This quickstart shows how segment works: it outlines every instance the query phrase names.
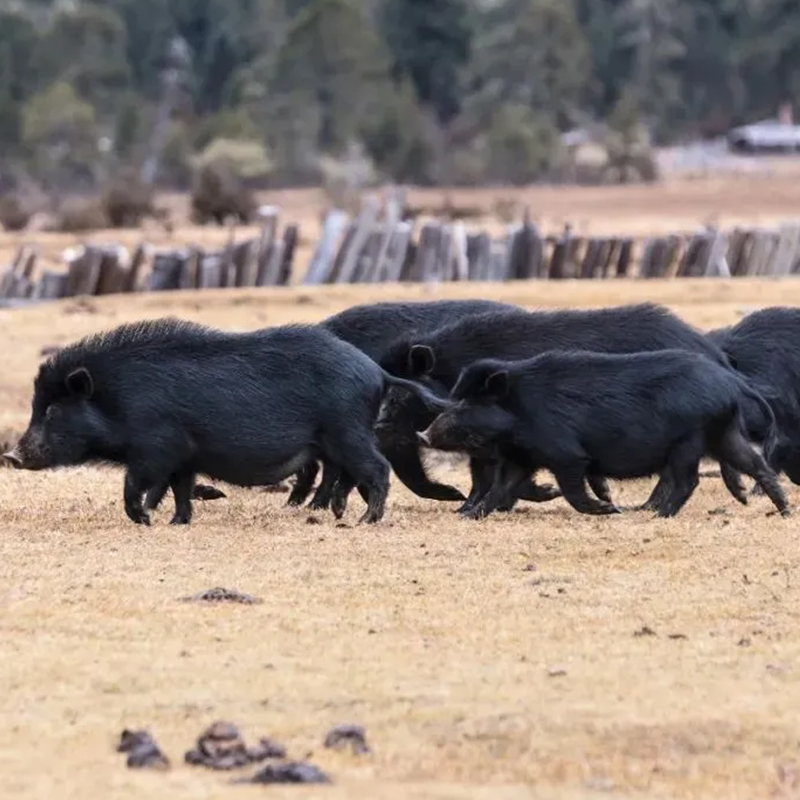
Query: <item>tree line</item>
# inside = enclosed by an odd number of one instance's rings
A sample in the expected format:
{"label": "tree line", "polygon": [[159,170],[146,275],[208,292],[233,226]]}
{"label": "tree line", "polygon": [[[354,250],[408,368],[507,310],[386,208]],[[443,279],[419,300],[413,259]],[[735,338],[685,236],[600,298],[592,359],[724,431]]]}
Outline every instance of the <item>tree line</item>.
{"label": "tree line", "polygon": [[800,4],[793,0],[173,0],[28,0],[0,2],[0,187],[26,177],[48,188],[92,189],[125,167],[133,167],[165,186],[186,187],[203,167],[224,159],[247,181],[280,185],[379,177],[422,184],[536,181],[563,176],[568,156],[558,134],[576,126],[606,125],[621,140],[639,122],[657,144],[720,134],[734,124],[774,115],[779,104],[800,100]]}

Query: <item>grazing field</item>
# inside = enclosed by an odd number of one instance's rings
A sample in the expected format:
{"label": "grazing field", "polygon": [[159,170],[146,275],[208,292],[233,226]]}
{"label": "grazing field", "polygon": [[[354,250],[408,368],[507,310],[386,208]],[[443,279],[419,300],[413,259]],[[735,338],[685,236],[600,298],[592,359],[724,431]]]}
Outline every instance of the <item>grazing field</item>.
{"label": "grazing field", "polygon": [[[364,506],[354,494],[343,527],[328,514],[285,509],[286,495],[225,487],[229,498],[196,506],[195,522],[188,528],[169,527],[171,495],[148,530],[132,525],[123,515],[120,470],[85,468],[47,473],[0,470],[0,609],[0,786],[5,797],[79,800],[146,798],[499,798],[669,797],[738,798],[796,797],[800,791],[800,629],[800,548],[796,518],[781,520],[762,497],[740,508],[715,478],[708,477],[676,520],[654,520],[645,512],[604,519],[580,516],[560,500],[475,523],[457,519],[450,506],[416,498],[393,480],[386,519],[374,528],[353,525]],[[441,287],[381,287],[203,292],[67,301],[0,314],[3,372],[0,381],[0,438],[13,439],[26,426],[32,382],[43,349],[133,319],[173,314],[233,329],[319,319],[354,303],[379,299],[483,296],[529,305],[590,307],[648,299],[661,301],[702,328],[731,323],[742,310],[766,304],[800,304],[800,281],[714,281],[549,283]],[[183,753],[215,718],[239,723],[248,742],[269,734],[333,775],[333,787],[231,787],[231,775],[183,764]],[[124,727],[147,727],[174,763],[168,773],[128,770],[114,747]],[[347,721],[364,724],[374,754],[357,757],[322,749],[327,728]],[[262,597],[259,605],[198,605],[179,599],[218,585]],[[611,485],[623,504],[646,498],[651,482]],[[467,476],[462,466],[442,461],[436,471],[463,486]],[[799,492],[787,486],[795,508]]]}

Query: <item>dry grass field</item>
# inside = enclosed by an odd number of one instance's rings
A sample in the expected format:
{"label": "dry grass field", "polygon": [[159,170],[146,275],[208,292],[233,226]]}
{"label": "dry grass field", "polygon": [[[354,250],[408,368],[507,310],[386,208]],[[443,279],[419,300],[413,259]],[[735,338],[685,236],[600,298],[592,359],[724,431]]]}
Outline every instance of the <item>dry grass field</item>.
{"label": "dry grass field", "polygon": [[[168,527],[169,502],[147,530],[127,522],[122,507],[120,470],[83,468],[49,473],[0,472],[2,656],[0,663],[0,793],[5,797],[75,800],[250,797],[355,798],[503,798],[666,797],[740,798],[797,797],[800,792],[800,686],[798,682],[800,559],[796,521],[776,518],[763,498],[739,508],[717,480],[707,477],[678,520],[660,521],[640,512],[609,520],[581,516],[559,501],[474,523],[457,519],[449,506],[417,499],[394,481],[386,520],[373,528],[354,525],[363,505],[354,497],[342,528],[327,514],[284,509],[285,495],[231,488],[228,499],[198,505],[192,527]],[[451,285],[432,294],[419,287],[233,291],[111,298],[0,312],[4,368],[0,385],[0,429],[8,438],[23,431],[41,348],[130,320],[170,313],[234,329],[320,318],[355,302],[392,297],[467,296],[475,288]],[[531,306],[596,306],[649,298],[664,302],[691,322],[705,327],[734,321],[743,306],[800,302],[800,282],[704,281],[661,283],[613,282],[480,286],[480,294]],[[215,719],[233,719],[249,740],[269,734],[330,772],[336,784],[325,787],[233,787],[230,775],[182,764],[182,756],[203,728]],[[128,770],[113,747],[125,727],[148,727],[174,763],[167,773]],[[320,742],[329,726],[349,721],[365,724],[374,754],[362,758],[325,751]],[[216,586],[235,588],[264,598],[255,606],[185,604],[178,598]],[[649,484],[613,485],[614,495],[626,503],[646,497]],[[465,471],[442,464],[441,475],[464,485]]]}
{"label": "dry grass field", "polygon": [[[796,518],[781,520],[761,497],[740,508],[715,478],[706,478],[679,518],[665,521],[640,512],[605,520],[579,515],[560,500],[474,523],[458,519],[450,506],[418,499],[393,480],[385,521],[373,528],[354,525],[364,506],[354,495],[342,527],[329,514],[285,509],[285,495],[225,487],[229,498],[197,506],[190,528],[169,527],[171,496],[146,530],[129,523],[123,512],[121,470],[83,468],[42,474],[0,470],[0,687],[0,797],[72,800],[129,800],[149,798],[380,798],[410,800],[666,797],[745,800],[800,797],[800,549]],[[699,281],[364,287],[176,293],[72,300],[1,313],[0,441],[23,431],[41,350],[131,320],[172,314],[232,329],[320,319],[354,303],[380,299],[483,296],[533,307],[593,307],[647,299],[660,301],[703,329],[736,321],[741,310],[771,304],[800,304],[800,280]],[[704,184],[611,190],[534,190],[526,197],[550,220],[587,218],[596,229],[672,230],[717,214],[722,222],[771,222],[792,216],[800,200],[800,185],[790,181],[754,186],[740,178],[725,189]],[[248,742],[268,734],[331,773],[335,785],[320,787],[230,786],[231,775],[183,765],[183,755],[204,727],[218,718],[238,722]],[[148,727],[174,764],[168,773],[129,770],[114,749],[124,727]],[[329,726],[350,722],[364,724],[374,753],[359,757],[324,750],[320,743]],[[258,606],[186,604],[179,598],[216,586],[235,588],[264,599]],[[289,193],[278,200],[290,218],[316,218],[313,196]],[[651,482],[611,485],[615,497],[625,504],[645,498]],[[465,469],[442,462],[436,474],[465,487]],[[17,240],[0,236],[0,263]],[[68,237],[38,237],[47,246],[64,247]],[[800,504],[800,491],[786,484],[794,509]],[[178,230],[174,237],[222,235]],[[489,190],[469,198],[490,205]]]}

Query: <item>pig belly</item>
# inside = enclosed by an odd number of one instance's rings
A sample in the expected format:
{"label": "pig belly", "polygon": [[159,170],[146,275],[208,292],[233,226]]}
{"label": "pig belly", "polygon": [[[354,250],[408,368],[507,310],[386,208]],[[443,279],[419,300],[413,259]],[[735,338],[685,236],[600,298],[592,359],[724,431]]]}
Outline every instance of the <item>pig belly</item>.
{"label": "pig belly", "polygon": [[240,486],[260,486],[279,482],[296,473],[307,464],[318,457],[319,453],[315,448],[305,447],[290,457],[275,461],[267,459],[252,460],[231,458],[205,463],[201,459],[194,465],[194,471],[208,476],[213,479]]}

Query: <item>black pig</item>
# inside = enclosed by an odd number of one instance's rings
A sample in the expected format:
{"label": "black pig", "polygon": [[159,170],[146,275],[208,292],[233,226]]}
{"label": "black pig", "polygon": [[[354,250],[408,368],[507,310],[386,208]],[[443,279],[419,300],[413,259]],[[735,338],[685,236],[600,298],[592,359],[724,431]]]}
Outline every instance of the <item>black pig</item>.
{"label": "black pig", "polygon": [[8,458],[16,466],[30,470],[99,461],[126,466],[124,497],[126,513],[135,523],[150,523],[141,498],[148,489],[168,482],[175,496],[175,523],[189,523],[191,516],[191,494],[196,473],[238,485],[259,485],[281,481],[313,459],[327,458],[351,475],[368,496],[368,508],[361,521],[375,522],[382,517],[388,488],[389,465],[377,449],[373,426],[385,388],[396,382],[362,352],[317,326],[287,326],[246,333],[227,333],[180,320],[168,319],[126,325],[88,338],[61,350],[41,366],[35,382],[30,425]]}
{"label": "black pig", "polygon": [[[771,307],[748,314],[735,325],[709,332],[708,337],[722,348],[734,369],[745,377],[748,381],[768,402],[776,419],[778,428],[778,443],[770,453],[769,462],[774,470],[785,473],[792,482],[800,485],[800,355],[795,347],[800,338],[800,309],[787,307]],[[758,441],[765,435],[765,427],[762,420],[762,425],[755,425],[752,434]]]}
{"label": "black pig", "polygon": [[[423,335],[442,326],[474,315],[491,311],[516,310],[517,306],[486,300],[467,299],[412,302],[384,302],[353,306],[323,320],[318,324],[339,338],[353,345],[378,363],[399,336]],[[464,501],[464,496],[458,489],[430,480],[425,472],[415,431],[406,436],[391,435],[391,430],[377,428],[379,447],[400,480],[418,496],[445,501]],[[299,506],[308,498],[319,470],[317,460],[311,460],[297,475],[297,479],[288,499],[288,505]],[[325,509],[330,504],[335,484],[339,476],[338,470],[331,462],[325,462],[321,482],[309,505],[313,509]],[[148,508],[155,508],[169,487],[165,484],[149,491],[146,503]],[[339,501],[335,508],[337,515],[345,510],[342,504],[346,500],[339,491]],[[197,485],[196,491],[213,491],[212,487]]]}
{"label": "black pig", "polygon": [[[700,460],[707,455],[720,461],[726,486],[739,502],[747,502],[737,476],[725,464],[756,479],[781,513],[788,515],[788,505],[774,473],[743,433],[743,398],[759,403],[769,417],[767,402],[737,374],[699,354],[678,350],[626,355],[552,351],[530,359],[512,362],[489,359],[477,361],[462,372],[450,396],[453,406],[439,415],[420,437],[430,447],[498,457],[494,485],[478,503],[492,506],[533,469],[546,468],[552,471],[565,499],[578,511],[589,514],[613,514],[619,510],[595,488],[599,476],[626,479],[669,474],[668,490],[655,503],[655,512],[664,518],[676,515],[697,487]],[[766,445],[767,453],[774,444],[774,420]],[[600,499],[591,498],[586,491],[586,480]]]}
{"label": "black pig", "polygon": [[[553,349],[616,353],[648,352],[674,348],[702,354],[718,364],[727,366],[727,359],[720,349],[701,333],[661,306],[648,303],[593,310],[562,310],[542,312],[527,312],[521,309],[490,312],[445,326],[426,336],[406,336],[396,342],[379,363],[391,374],[415,379],[443,397],[454,386],[462,369],[482,358],[509,360],[526,359]],[[433,417],[423,404],[405,392],[389,390],[382,405],[378,420],[378,429],[388,429],[399,439],[409,440],[432,422]],[[468,516],[478,516],[484,512],[476,508],[477,500],[489,489],[485,476],[493,471],[492,463],[473,458],[470,465],[473,481],[469,499],[458,511]],[[500,508],[509,508],[517,498],[529,491],[526,481],[500,504]],[[644,506],[651,507],[665,487],[660,485]],[[607,496],[608,490],[602,488],[603,478],[596,475],[597,488]]]}

